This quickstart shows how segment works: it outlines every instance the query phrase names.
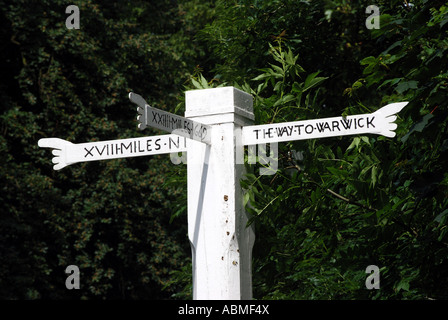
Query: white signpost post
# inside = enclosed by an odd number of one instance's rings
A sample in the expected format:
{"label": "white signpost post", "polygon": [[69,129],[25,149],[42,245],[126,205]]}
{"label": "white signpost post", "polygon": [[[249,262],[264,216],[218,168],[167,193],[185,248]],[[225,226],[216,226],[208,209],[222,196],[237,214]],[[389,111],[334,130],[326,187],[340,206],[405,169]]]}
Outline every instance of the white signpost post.
{"label": "white signpost post", "polygon": [[193,273],[193,299],[252,299],[252,249],[255,237],[253,225],[246,227],[248,217],[243,204],[243,191],[240,185],[240,181],[244,173],[244,146],[285,141],[370,133],[394,137],[396,115],[408,102],[391,103],[373,113],[349,116],[262,125],[252,125],[254,119],[252,96],[233,87],[224,87],[213,89],[186,91],[186,118],[150,107],[141,96],[133,93],[129,95],[130,100],[138,105],[139,121],[141,130],[151,126],[173,133],[166,135],[76,144],[57,138],[47,138],[39,140],[38,145],[45,148],[53,148],[53,162],[55,171],[78,162],[110,159],[187,151],[188,205],[188,235],[192,249]]}

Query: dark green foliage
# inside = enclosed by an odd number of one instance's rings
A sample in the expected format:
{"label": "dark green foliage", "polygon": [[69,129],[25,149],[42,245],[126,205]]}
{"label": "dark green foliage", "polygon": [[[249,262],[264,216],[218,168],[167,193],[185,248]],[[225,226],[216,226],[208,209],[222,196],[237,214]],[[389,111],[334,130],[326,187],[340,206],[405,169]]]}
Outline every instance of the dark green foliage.
{"label": "dark green foliage", "polygon": [[[397,135],[394,139],[374,136],[346,137],[282,143],[278,146],[280,169],[274,176],[259,176],[257,169],[242,182],[248,193],[245,198],[257,229],[257,238],[254,251],[254,297],[263,299],[447,299],[448,261],[447,215],[448,211],[447,141],[447,32],[448,10],[442,1],[413,1],[414,7],[410,8],[400,1],[378,2],[381,13],[381,29],[368,30],[365,26],[365,9],[371,2],[327,1],[236,1],[219,3],[222,15],[205,29],[205,36],[218,60],[215,70],[222,82],[237,83],[255,97],[255,110],[258,123],[279,122],[339,115],[372,112],[390,102],[411,101],[399,115]],[[365,288],[366,267],[371,264],[380,266],[381,289],[369,291]],[[295,151],[303,151],[303,160],[293,159]]]}
{"label": "dark green foliage", "polygon": [[[174,171],[168,157],[157,157],[111,161],[77,165],[58,172],[52,170],[50,151],[37,148],[37,140],[46,137],[59,137],[76,143],[138,136],[135,107],[127,98],[130,91],[138,92],[157,107],[174,109],[183,82],[187,80],[188,71],[194,68],[193,62],[205,52],[202,48],[190,46],[190,37],[201,24],[194,17],[208,18],[208,4],[191,1],[187,4],[165,1],[152,2],[130,1],[116,3],[105,1],[74,1],[80,10],[80,30],[68,30],[65,25],[67,3],[63,1],[1,1],[1,83],[0,90],[1,112],[0,200],[2,204],[0,228],[0,298],[12,299],[55,298],[131,298],[135,299],[166,298],[178,290],[170,281],[170,271],[182,268],[189,254],[185,221],[169,222],[172,210],[170,202],[179,195],[182,185],[161,187]],[[71,264],[79,265],[81,290],[66,290],[64,269]]]}

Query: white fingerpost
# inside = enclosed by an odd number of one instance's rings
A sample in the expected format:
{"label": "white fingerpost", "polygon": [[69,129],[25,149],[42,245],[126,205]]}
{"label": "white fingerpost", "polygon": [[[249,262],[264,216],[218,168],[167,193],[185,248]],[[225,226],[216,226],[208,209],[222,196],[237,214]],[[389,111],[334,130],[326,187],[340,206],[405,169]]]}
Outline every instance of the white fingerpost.
{"label": "white fingerpost", "polygon": [[188,234],[192,250],[193,270],[193,298],[197,300],[208,299],[252,299],[252,249],[255,237],[253,226],[247,227],[248,218],[243,206],[243,193],[239,182],[244,173],[242,135],[242,126],[253,124],[253,96],[232,87],[186,91],[186,117],[200,123],[212,126],[210,145],[188,139],[187,165],[188,179]]}
{"label": "white fingerpost", "polygon": [[[44,138],[37,141],[40,147],[53,149],[54,170],[58,170],[78,162],[132,157],[168,153],[187,152],[188,198],[188,235],[192,250],[193,272],[193,299],[248,299],[252,299],[252,250],[255,238],[253,225],[247,227],[248,217],[243,206],[243,191],[240,185],[240,181],[244,173],[244,145],[253,146],[260,144],[368,133],[394,137],[397,126],[394,122],[398,114],[409,102],[392,103],[370,114],[297,121],[254,126],[253,101],[252,96],[232,87],[190,91],[186,91],[186,107],[185,118],[150,107],[139,94],[129,93],[130,100],[138,105],[140,129],[150,125],[174,134],[74,144],[59,138]],[[176,164],[185,161],[181,160],[172,162]],[[265,159],[259,161],[266,165]]]}

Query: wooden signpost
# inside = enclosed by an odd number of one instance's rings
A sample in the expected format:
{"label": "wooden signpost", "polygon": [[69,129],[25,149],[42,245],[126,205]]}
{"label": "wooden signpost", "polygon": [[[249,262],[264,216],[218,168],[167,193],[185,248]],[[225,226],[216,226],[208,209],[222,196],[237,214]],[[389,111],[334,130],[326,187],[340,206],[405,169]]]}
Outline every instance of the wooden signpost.
{"label": "wooden signpost", "polygon": [[255,238],[253,224],[246,228],[248,217],[243,204],[243,191],[240,185],[240,181],[244,174],[244,146],[285,141],[370,133],[394,137],[396,115],[408,102],[391,103],[373,113],[349,116],[262,125],[252,125],[254,119],[252,96],[233,87],[187,91],[185,118],[150,107],[142,97],[132,92],[129,96],[130,100],[138,105],[139,130],[150,126],[170,132],[172,134],[137,138],[75,144],[59,138],[47,138],[39,140],[38,145],[45,148],[53,148],[53,162],[55,171],[78,162],[110,159],[187,151],[188,205],[188,237],[191,245],[193,266],[193,299],[252,299],[252,249]]}
{"label": "wooden signpost", "polygon": [[247,126],[243,128],[243,145],[250,145],[262,143],[279,142],[340,136],[359,134],[376,134],[394,138],[397,125],[393,122],[398,118],[394,115],[399,112],[408,102],[401,102],[387,105],[373,113],[369,114],[363,114],[344,117],[335,117],[291,122],[277,123],[265,125]]}
{"label": "wooden signpost", "polygon": [[143,156],[170,153],[187,151],[187,146],[186,138],[174,134],[170,135],[164,135],[149,137],[124,139],[85,143],[75,144],[59,138],[45,138],[38,141],[39,147],[49,148],[53,148],[53,156],[54,170],[59,170],[69,165],[80,162],[103,160],[122,158]]}
{"label": "wooden signpost", "polygon": [[143,130],[149,126],[163,130],[171,133],[175,131],[178,134],[194,140],[210,144],[211,131],[211,127],[171,113],[150,107],[140,95],[133,93],[129,93],[129,99],[138,105],[137,111],[140,115],[136,118],[139,122],[138,129]]}

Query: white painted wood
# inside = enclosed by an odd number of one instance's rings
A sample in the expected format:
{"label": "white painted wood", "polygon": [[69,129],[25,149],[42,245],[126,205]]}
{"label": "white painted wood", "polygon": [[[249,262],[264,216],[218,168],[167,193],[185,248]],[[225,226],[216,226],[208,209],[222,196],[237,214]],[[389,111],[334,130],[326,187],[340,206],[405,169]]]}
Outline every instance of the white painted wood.
{"label": "white painted wood", "polygon": [[54,164],[54,170],[59,170],[69,165],[80,162],[103,160],[153,155],[186,151],[187,149],[186,138],[173,134],[168,135],[163,135],[138,138],[123,139],[95,142],[75,144],[59,138],[45,138],[38,141],[39,147],[48,148],[53,148],[53,154],[55,157],[51,160]]}
{"label": "white painted wood", "polygon": [[129,99],[138,105],[137,111],[138,113],[137,119],[139,122],[138,129],[143,130],[149,126],[171,133],[177,134],[194,140],[210,144],[211,131],[211,127],[171,113],[151,107],[146,102],[140,95],[133,93],[129,93]]}
{"label": "white painted wood", "polygon": [[[250,145],[295,140],[368,133],[379,134],[389,137],[394,137],[396,115],[408,102],[390,104],[371,114],[349,116],[345,118],[339,117],[253,126],[253,103],[251,95],[232,87],[225,87],[213,89],[186,91],[186,119],[157,109],[151,108],[141,96],[131,93],[129,99],[138,105],[140,129],[144,129],[148,125],[176,134],[75,144],[59,138],[39,139],[38,146],[45,148],[53,148],[54,169],[58,170],[77,162],[102,160],[187,151],[188,197],[188,236],[191,244],[193,265],[193,299],[252,299],[252,250],[255,238],[254,225],[247,227],[248,216],[243,206],[243,191],[240,185],[240,181],[244,173],[244,145]],[[187,139],[178,135],[177,119],[181,118],[181,128],[191,128]]]}
{"label": "white painted wood", "polygon": [[253,225],[246,227],[248,219],[243,203],[243,193],[239,182],[244,172],[243,161],[237,162],[237,157],[242,155],[241,126],[253,120],[252,96],[232,87],[190,91],[186,92],[186,115],[198,122],[202,122],[212,125],[211,146],[191,140],[187,140],[188,186],[188,234],[192,249],[193,271],[193,299],[252,299],[252,249],[255,237]]}
{"label": "white painted wood", "polygon": [[368,133],[382,135],[388,137],[394,137],[397,126],[394,122],[398,118],[394,115],[408,104],[408,102],[401,102],[387,105],[373,113],[348,116],[346,118],[340,117],[336,117],[290,122],[276,123],[263,125],[247,126],[243,128],[243,144],[246,145],[297,140],[321,138]]}

